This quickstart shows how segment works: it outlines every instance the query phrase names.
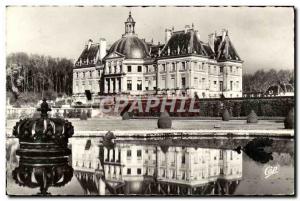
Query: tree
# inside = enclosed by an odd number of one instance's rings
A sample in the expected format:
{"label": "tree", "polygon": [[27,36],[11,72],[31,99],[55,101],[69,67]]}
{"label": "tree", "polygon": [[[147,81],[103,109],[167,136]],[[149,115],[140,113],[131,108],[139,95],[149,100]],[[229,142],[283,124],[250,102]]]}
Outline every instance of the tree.
{"label": "tree", "polygon": [[49,98],[49,94],[57,95],[59,93],[70,95],[72,94],[72,76],[73,64],[72,60],[64,58],[53,58],[49,56],[38,55],[36,54],[29,55],[23,52],[9,54],[6,59],[7,63],[6,69],[7,73],[7,91],[23,93],[31,93],[35,94],[40,98],[44,96],[46,93]]}

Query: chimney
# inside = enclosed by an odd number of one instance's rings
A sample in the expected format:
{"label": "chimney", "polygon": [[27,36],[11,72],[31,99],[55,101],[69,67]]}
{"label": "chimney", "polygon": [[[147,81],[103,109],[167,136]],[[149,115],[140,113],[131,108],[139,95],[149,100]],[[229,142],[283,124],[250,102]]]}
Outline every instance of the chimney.
{"label": "chimney", "polygon": [[102,62],[103,57],[104,58],[106,54],[106,48],[107,44],[105,39],[104,38],[100,38],[100,42],[99,45],[100,43],[99,48],[99,58]]}
{"label": "chimney", "polygon": [[215,52],[214,49],[215,35],[215,33],[211,33],[213,34],[209,34],[208,37],[208,43],[212,51]]}
{"label": "chimney", "polygon": [[195,33],[198,40],[200,41],[200,32],[199,34],[198,30],[196,30]]}
{"label": "chimney", "polygon": [[88,42],[88,47],[87,45],[88,50],[89,50],[93,42],[92,39],[89,39]]}
{"label": "chimney", "polygon": [[222,29],[222,41],[226,40],[225,39],[225,35],[226,36],[228,31],[226,29]]}
{"label": "chimney", "polygon": [[187,32],[190,28],[190,26],[189,25],[185,25],[184,33],[188,33]]}
{"label": "chimney", "polygon": [[170,29],[165,29],[165,43],[167,43],[167,41],[171,38],[172,34],[172,30]]}

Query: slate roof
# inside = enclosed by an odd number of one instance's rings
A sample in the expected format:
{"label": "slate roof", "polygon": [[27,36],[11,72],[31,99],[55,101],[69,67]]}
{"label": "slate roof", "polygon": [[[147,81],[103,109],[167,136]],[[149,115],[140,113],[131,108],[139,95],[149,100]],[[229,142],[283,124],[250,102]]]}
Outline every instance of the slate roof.
{"label": "slate roof", "polygon": [[[190,29],[186,31],[181,31],[173,32],[171,38],[167,42],[163,48],[161,48],[161,57],[164,57],[180,55],[194,54],[203,56],[208,57],[212,59],[216,59],[218,61],[242,61],[234,47],[233,44],[229,38],[227,31],[224,39],[220,36],[216,36],[213,49],[206,43],[200,40],[200,39],[197,35],[197,31]],[[156,50],[153,48],[154,52]],[[151,55],[153,54],[151,50]]]}
{"label": "slate roof", "polygon": [[224,38],[224,40],[222,40],[222,36],[217,36],[216,39],[214,47],[215,47],[216,59],[219,61],[225,61],[230,60],[237,61],[241,61],[241,59],[238,54],[233,45],[230,39],[229,40],[228,31]]}
{"label": "slate roof", "polygon": [[[80,60],[82,61],[82,65],[80,66],[94,66],[96,65],[92,62],[90,62],[94,60],[95,57],[97,59],[97,55],[100,47],[99,44],[92,44],[89,49],[88,46],[85,47],[81,54],[76,62],[76,64],[80,62]],[[98,64],[102,62],[98,60],[96,62],[96,64]],[[83,63],[88,60],[87,59],[89,60],[89,63]]]}
{"label": "slate roof", "polygon": [[204,56],[209,56],[204,46],[204,44],[197,36],[195,31],[191,29],[191,30],[187,31],[186,33],[183,31],[174,32],[169,40],[168,40],[161,53],[161,56],[167,56],[171,55],[171,56],[187,54],[196,54]]}

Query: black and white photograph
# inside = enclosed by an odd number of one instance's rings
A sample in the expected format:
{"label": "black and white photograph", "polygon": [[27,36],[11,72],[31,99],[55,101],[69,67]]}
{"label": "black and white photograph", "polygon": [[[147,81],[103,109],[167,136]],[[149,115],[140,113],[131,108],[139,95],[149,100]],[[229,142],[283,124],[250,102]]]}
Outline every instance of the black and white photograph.
{"label": "black and white photograph", "polygon": [[291,197],[296,195],[295,121],[296,97],[296,61],[295,57],[296,11],[295,6],[175,6],[150,6],[50,5],[6,5],[5,10],[5,81],[6,92],[5,99],[5,146],[6,182],[6,195],[10,197],[22,196],[66,196],[171,197],[221,197],[258,196]]}

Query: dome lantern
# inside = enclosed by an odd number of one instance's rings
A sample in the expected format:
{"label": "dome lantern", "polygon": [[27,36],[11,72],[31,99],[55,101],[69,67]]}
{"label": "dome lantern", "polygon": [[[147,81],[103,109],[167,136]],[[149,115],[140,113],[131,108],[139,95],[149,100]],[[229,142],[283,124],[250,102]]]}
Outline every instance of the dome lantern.
{"label": "dome lantern", "polygon": [[128,17],[126,22],[125,23],[125,35],[128,34],[134,34],[135,32],[134,27],[135,29],[135,22],[131,15],[131,12],[129,12],[129,17]]}

